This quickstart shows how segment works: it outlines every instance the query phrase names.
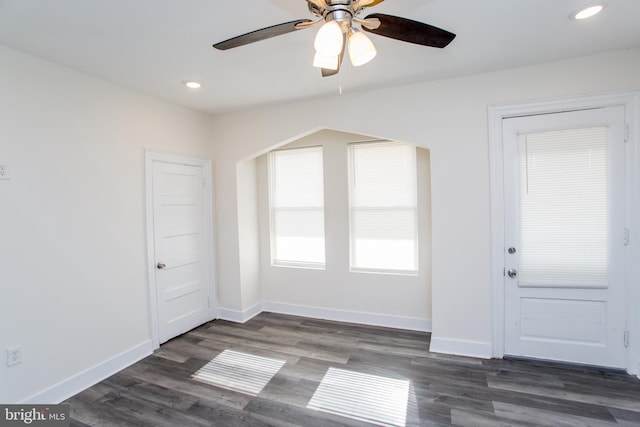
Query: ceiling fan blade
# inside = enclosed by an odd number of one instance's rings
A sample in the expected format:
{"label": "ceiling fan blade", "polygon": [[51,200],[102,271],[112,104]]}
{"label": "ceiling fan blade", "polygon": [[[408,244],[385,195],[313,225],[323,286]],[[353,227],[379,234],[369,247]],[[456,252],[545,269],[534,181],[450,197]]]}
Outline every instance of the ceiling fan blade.
{"label": "ceiling fan blade", "polygon": [[444,48],[457,36],[449,31],[420,22],[408,19],[390,15],[375,13],[367,16],[366,19],[377,18],[382,24],[376,29],[368,28],[364,25],[362,29],[367,32],[407,42],[431,47]]}
{"label": "ceiling fan blade", "polygon": [[260,41],[295,31],[299,29],[296,25],[304,23],[310,23],[313,21],[306,19],[299,19],[301,20],[292,21],[264,28],[257,30],[214,44],[213,47],[220,50],[225,50],[241,46]]}
{"label": "ceiling fan blade", "polygon": [[297,24],[296,25],[296,30],[305,29],[325,22],[324,19],[317,19],[319,20],[311,21],[304,21]]}

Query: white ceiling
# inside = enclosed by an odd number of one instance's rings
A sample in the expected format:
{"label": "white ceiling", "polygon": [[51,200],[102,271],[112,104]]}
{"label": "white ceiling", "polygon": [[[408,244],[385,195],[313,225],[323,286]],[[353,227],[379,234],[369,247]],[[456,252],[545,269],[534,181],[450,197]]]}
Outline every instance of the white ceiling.
{"label": "white ceiling", "polygon": [[[385,86],[464,75],[584,55],[609,50],[640,47],[640,0],[611,0],[603,13],[588,21],[569,20],[569,15],[594,0],[387,0],[369,11],[390,14],[425,22],[457,33],[457,38],[443,50],[414,45],[371,35],[379,54],[370,64],[357,68],[350,67],[347,60],[339,76],[322,79],[319,69],[312,68],[314,27],[227,51],[213,50],[212,44],[256,29],[300,18],[311,18],[304,0],[0,0],[0,43],[98,77],[204,112],[217,113],[303,98],[336,94],[341,86],[344,93]],[[192,79],[203,82],[204,87],[197,91],[186,89],[181,82]]]}

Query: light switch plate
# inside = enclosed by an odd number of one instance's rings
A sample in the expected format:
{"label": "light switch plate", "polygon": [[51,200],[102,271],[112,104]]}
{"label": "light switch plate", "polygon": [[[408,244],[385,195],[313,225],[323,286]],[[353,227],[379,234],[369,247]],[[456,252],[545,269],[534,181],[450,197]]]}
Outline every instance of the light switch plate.
{"label": "light switch plate", "polygon": [[0,180],[8,180],[10,179],[9,168],[7,165],[4,165],[0,164]]}

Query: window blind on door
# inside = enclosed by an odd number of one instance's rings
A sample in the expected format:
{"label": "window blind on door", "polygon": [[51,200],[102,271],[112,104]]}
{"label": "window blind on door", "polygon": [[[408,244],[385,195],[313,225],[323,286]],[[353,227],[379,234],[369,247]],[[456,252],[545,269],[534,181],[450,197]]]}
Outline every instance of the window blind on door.
{"label": "window blind on door", "polygon": [[606,127],[587,128],[519,134],[520,186],[520,259],[519,274],[520,282],[538,286],[552,285],[605,287],[607,283],[608,249],[608,151],[607,147],[608,131]]}
{"label": "window blind on door", "polygon": [[269,165],[271,228],[271,256],[273,265],[300,266],[322,268],[325,264],[324,208],[323,152],[321,146],[272,151],[269,156]]}
{"label": "window blind on door", "polygon": [[415,273],[418,269],[417,183],[416,148],[408,143],[386,142],[349,144],[350,186],[349,198],[350,204],[350,229],[351,269],[355,271],[361,270],[370,271]]}

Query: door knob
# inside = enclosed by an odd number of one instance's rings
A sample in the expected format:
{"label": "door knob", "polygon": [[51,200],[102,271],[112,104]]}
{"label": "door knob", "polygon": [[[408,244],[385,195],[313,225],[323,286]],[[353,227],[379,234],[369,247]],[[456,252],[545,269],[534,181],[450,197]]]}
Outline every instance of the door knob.
{"label": "door knob", "polygon": [[509,247],[508,249],[508,253],[511,254],[515,254],[516,252],[516,248],[514,247]]}
{"label": "door knob", "polygon": [[517,272],[516,270],[512,268],[507,271],[507,275],[511,278],[515,278],[517,276]]}
{"label": "door knob", "polygon": [[166,264],[158,262],[157,265],[157,269],[164,269],[166,268]]}

